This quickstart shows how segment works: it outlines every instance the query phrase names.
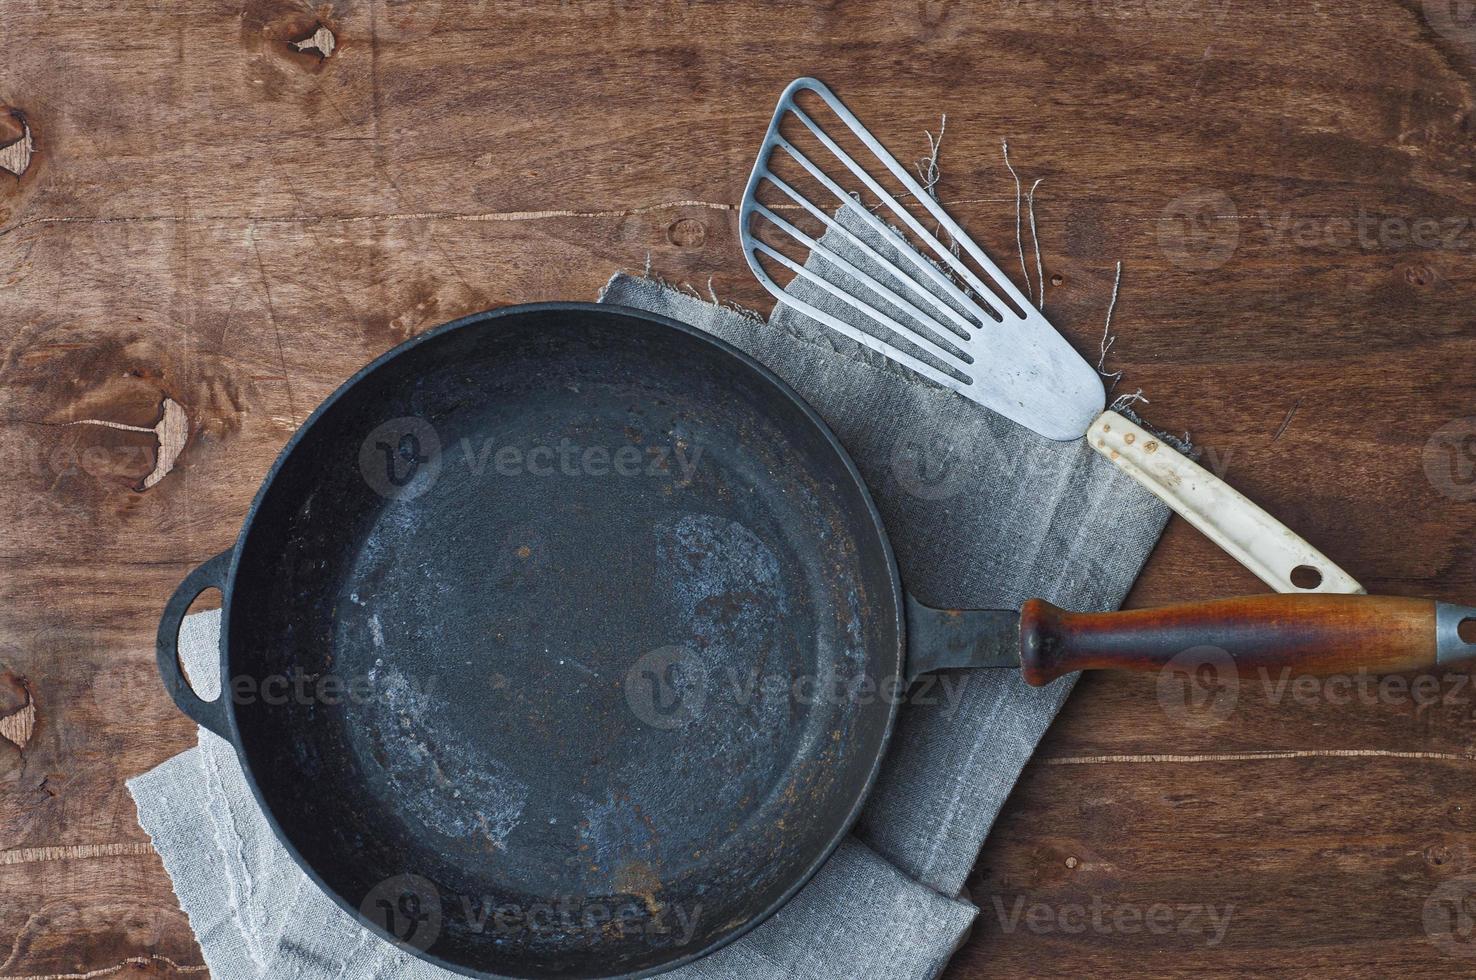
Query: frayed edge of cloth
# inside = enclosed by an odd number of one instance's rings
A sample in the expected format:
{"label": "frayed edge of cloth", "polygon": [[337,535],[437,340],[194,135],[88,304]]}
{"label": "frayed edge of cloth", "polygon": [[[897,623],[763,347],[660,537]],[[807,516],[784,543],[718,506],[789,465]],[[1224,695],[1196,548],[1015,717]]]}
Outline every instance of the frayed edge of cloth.
{"label": "frayed edge of cloth", "polygon": [[769,319],[759,312],[732,301],[721,300],[716,293],[713,283],[714,277],[710,276],[707,282],[707,292],[705,296],[688,282],[678,283],[664,278],[653,272],[649,253],[643,268],[637,275],[624,268],[617,269],[597,293],[597,301],[603,301],[616,279],[624,275],[649,282],[657,286],[703,302],[707,302],[736,314],[744,319],[760,325],[769,325]]}
{"label": "frayed edge of cloth", "polygon": [[1121,396],[1110,405],[1111,410],[1125,417],[1186,457],[1196,461],[1201,457],[1202,451],[1194,446],[1189,432],[1184,432],[1182,436],[1176,436],[1152,425],[1131,409],[1131,405],[1138,400],[1146,401],[1139,391],[1132,394]]}

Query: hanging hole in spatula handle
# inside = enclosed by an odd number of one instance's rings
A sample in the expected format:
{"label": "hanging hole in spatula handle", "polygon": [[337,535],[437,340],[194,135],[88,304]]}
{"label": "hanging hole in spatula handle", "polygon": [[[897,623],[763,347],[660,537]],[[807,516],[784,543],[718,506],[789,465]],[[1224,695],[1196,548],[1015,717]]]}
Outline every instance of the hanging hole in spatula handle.
{"label": "hanging hole in spatula handle", "polygon": [[156,658],[161,677],[177,707],[198,724],[226,739],[230,739],[226,697],[227,685],[223,681],[221,695],[214,701],[205,701],[193,689],[179,661],[178,639],[181,627],[191,605],[202,593],[212,588],[224,591],[233,553],[228,550],[201,564],[188,575],[168,601],[161,619],[156,640]]}
{"label": "hanging hole in spatula handle", "polygon": [[1279,521],[1229,485],[1124,416],[1108,410],[1095,421],[1087,435],[1090,445],[1164,502],[1277,592],[1293,594],[1362,594],[1366,591],[1357,581]]}

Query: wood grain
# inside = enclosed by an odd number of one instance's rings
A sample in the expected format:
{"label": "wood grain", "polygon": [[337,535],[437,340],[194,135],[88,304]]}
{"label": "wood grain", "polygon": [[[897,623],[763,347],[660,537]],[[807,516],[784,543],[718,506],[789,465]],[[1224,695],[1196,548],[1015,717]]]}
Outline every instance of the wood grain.
{"label": "wood grain", "polygon": [[[152,634],[165,599],[190,567],[229,545],[272,457],[313,407],[364,362],[411,335],[464,313],[509,302],[592,297],[616,268],[641,268],[755,308],[769,307],[736,252],[736,202],[777,92],[798,73],[822,77],[902,156],[948,115],[939,191],[950,209],[995,256],[1014,255],[1014,189],[998,152],[1002,138],[1036,193],[1049,315],[1082,351],[1097,351],[1117,260],[1125,268],[1108,366],[1149,396],[1148,421],[1192,433],[1221,473],[1375,592],[1469,602],[1476,591],[1476,463],[1465,440],[1476,414],[1476,143],[1472,142],[1476,36],[1437,1],[1358,0],[1334,5],[1150,0],[859,3],[774,7],[756,2],[542,3],[367,0],[75,4],[66,0],[12,0],[0,6],[0,345],[0,716],[33,711],[24,745],[0,738],[0,978],[204,975],[199,953],[122,782],[192,744],[192,726],[170,706],[152,666]],[[1083,682],[989,840],[970,886],[984,913],[948,976],[1271,973],[1334,976],[1469,973],[1475,960],[1426,933],[1422,910],[1441,887],[1476,872],[1472,693],[1443,689],[1442,699],[1297,697],[1256,686],[1175,703],[1150,679],[1091,678]],[[1176,520],[1129,601],[1143,605],[1261,591],[1253,578]],[[1155,906],[1234,906],[1221,942],[1194,930],[1059,929],[1098,899],[1127,922]],[[159,434],[172,403],[183,409],[185,440],[165,467]]]}
{"label": "wood grain", "polygon": [[1437,604],[1429,599],[1339,594],[1266,594],[1142,609],[1106,612],[1072,612],[1038,599],[1026,600],[1020,611],[1021,670],[1026,681],[1039,687],[1073,672],[1088,670],[1136,671],[1161,677],[1165,672],[1238,674],[1237,681],[1263,679],[1267,685],[1301,683],[1299,690],[1313,691],[1326,687],[1313,679],[1363,674],[1377,676],[1437,669]]}

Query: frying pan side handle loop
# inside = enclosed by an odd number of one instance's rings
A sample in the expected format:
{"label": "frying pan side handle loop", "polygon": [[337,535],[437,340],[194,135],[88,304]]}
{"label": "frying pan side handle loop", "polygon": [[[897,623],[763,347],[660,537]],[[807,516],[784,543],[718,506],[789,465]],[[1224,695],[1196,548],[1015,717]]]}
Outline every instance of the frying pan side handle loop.
{"label": "frying pan side handle loop", "polygon": [[192,571],[176,590],[166,605],[157,634],[156,651],[158,667],[165,686],[178,708],[198,724],[230,741],[226,699],[229,695],[229,683],[223,678],[221,695],[216,701],[208,702],[200,698],[190,685],[179,663],[178,638],[181,625],[192,602],[208,588],[224,589],[233,551],[227,550],[203,563]]}
{"label": "frying pan side handle loop", "polygon": [[1242,494],[1124,416],[1108,410],[1096,420],[1086,435],[1091,446],[1155,495],[1277,592],[1296,594],[1320,593],[1359,594],[1366,592],[1358,582],[1296,534]]}
{"label": "frying pan side handle loop", "polygon": [[1287,676],[1321,677],[1395,673],[1436,667],[1445,658],[1476,657],[1476,643],[1464,650],[1442,649],[1437,636],[1437,604],[1431,600],[1398,597],[1315,595],[1263,595],[1124,612],[1071,613],[1038,599],[1028,600],[1020,613],[1022,664],[1025,680],[1038,686],[1080,669],[1110,669],[1195,675],[1202,670],[1273,680]]}

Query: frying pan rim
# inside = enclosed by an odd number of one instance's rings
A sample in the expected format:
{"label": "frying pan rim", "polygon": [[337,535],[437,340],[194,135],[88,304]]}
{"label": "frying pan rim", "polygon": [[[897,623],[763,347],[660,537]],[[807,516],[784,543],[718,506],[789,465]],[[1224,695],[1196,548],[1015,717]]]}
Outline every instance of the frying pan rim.
{"label": "frying pan rim", "polygon": [[[219,649],[221,677],[229,677],[230,633],[234,586],[243,551],[261,505],[294,450],[323,415],[367,378],[410,350],[453,332],[501,318],[543,312],[557,312],[630,317],[664,326],[712,347],[745,366],[791,403],[821,436],[848,473],[866,511],[883,556],[891,595],[888,611],[895,625],[896,649],[890,658],[896,676],[902,676],[907,656],[907,627],[903,584],[881,514],[858,467],[826,422],[790,384],[748,353],[722,339],[676,319],[637,308],[617,304],[557,301],[513,305],[481,311],[450,321],[407,340],[376,357],[340,385],[308,417],[284,445],[255,494],[234,543],[223,586]],[[780,897],[741,926],[698,951],[650,969],[601,978],[605,980],[637,980],[667,972],[709,956],[753,931],[789,902],[816,875],[850,833],[873,789],[889,748],[899,709],[898,698],[888,698],[887,718],[875,756],[864,782],[857,787],[851,806],[815,860],[786,889]],[[247,758],[238,727],[234,702],[222,687],[223,716],[246,783],[274,836],[312,883],[358,923],[386,941],[440,968],[481,980],[491,975],[487,971],[454,963],[432,953],[401,944],[329,885],[286,835],[274,812],[267,804]]]}

